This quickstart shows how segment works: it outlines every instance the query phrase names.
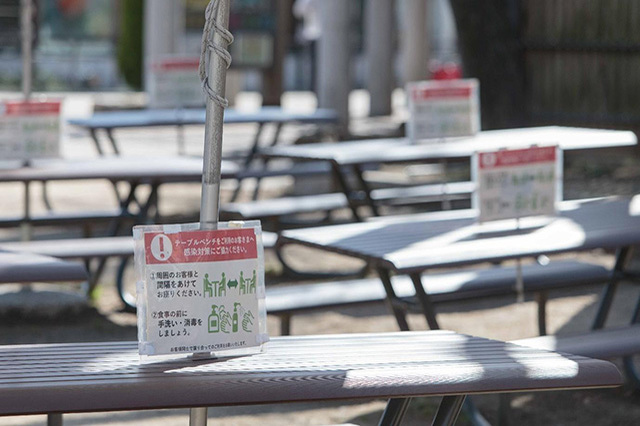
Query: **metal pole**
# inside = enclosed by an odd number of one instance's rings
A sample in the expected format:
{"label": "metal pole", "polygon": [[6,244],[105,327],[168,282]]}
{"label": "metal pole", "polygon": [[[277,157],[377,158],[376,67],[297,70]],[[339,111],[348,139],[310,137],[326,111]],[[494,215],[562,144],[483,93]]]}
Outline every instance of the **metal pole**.
{"label": "metal pole", "polygon": [[390,115],[392,111],[392,92],[394,84],[394,74],[393,70],[394,56],[394,35],[395,1],[389,0],[369,0],[365,5],[365,40],[367,72],[366,86],[370,94],[370,116],[379,116]]}
{"label": "metal pole", "polygon": [[[211,97],[207,97],[203,173],[200,223],[201,229],[217,229],[218,224],[222,147],[224,107],[215,102]],[[215,52],[210,52],[208,69],[209,83],[212,90],[220,96],[224,97],[226,86],[226,73],[228,65],[224,58]],[[219,7],[216,22],[223,28],[228,28],[230,5],[230,0],[219,0]],[[211,33],[211,42],[226,51],[228,43],[220,33],[214,29]]]}
{"label": "metal pole", "polygon": [[207,426],[207,407],[198,407],[196,408],[190,408],[190,417],[189,426]]}
{"label": "metal pole", "polygon": [[30,98],[32,91],[32,53],[33,31],[33,23],[32,19],[33,15],[33,5],[32,0],[21,0],[21,23],[22,55],[22,63],[23,67],[22,78],[22,90],[25,101]]}

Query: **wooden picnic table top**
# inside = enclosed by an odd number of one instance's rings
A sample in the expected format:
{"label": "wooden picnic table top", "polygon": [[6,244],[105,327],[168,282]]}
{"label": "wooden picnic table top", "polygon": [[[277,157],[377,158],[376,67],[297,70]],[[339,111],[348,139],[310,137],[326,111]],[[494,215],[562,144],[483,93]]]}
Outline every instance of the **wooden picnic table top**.
{"label": "wooden picnic table top", "polygon": [[[68,120],[70,124],[89,129],[113,129],[117,128],[204,124],[206,120],[206,110],[202,108],[175,108],[173,109],[148,109],[99,112],[88,118]],[[309,112],[297,112],[283,109],[279,107],[263,107],[254,111],[240,111],[232,109],[225,110],[224,124],[257,123],[261,124],[310,123],[316,124],[327,123],[335,123],[338,118],[336,111],[328,109],[319,109]]]}
{"label": "wooden picnic table top", "polygon": [[[201,157],[176,156],[172,157],[151,157],[104,157],[85,159],[61,159],[33,160],[29,166],[24,167],[0,169],[0,182],[18,182],[64,180],[105,179],[116,181],[149,181],[172,182],[196,182],[202,180],[202,171],[203,161]],[[232,162],[222,161],[222,178],[233,178],[240,168]]]}
{"label": "wooden picnic table top", "polygon": [[426,331],[409,333],[359,334],[273,338],[266,346],[266,352],[250,357],[198,361],[176,357],[139,361],[136,342],[0,346],[0,415],[11,415],[238,405],[293,402],[513,392],[606,387],[619,386],[623,381],[615,366],[608,362],[528,348],[507,343],[442,331]]}
{"label": "wooden picnic table top", "polygon": [[89,277],[83,263],[66,261],[47,256],[30,253],[15,252],[0,250],[0,283],[54,282],[65,281],[85,281]]}
{"label": "wooden picnic table top", "polygon": [[423,141],[414,144],[408,138],[393,138],[364,140],[349,142],[296,145],[280,145],[261,149],[259,154],[265,157],[294,159],[306,161],[329,161],[341,166],[384,163],[395,163],[447,159],[468,158],[478,151],[491,151],[506,148],[524,148],[533,145],[558,145],[564,150],[572,150],[627,146],[637,145],[637,138],[633,132],[625,131],[550,126],[542,127],[484,131],[472,137],[450,138]]}
{"label": "wooden picnic table top", "polygon": [[509,220],[477,224],[474,211],[455,211],[431,214],[408,215],[395,218],[391,217],[367,222],[285,231],[280,237],[283,242],[300,244],[364,259],[371,263],[399,273],[408,273],[426,270],[431,268],[500,261],[516,258],[603,248],[613,249],[640,243],[640,195],[632,198],[613,197],[600,199],[568,201],[562,203],[557,217],[533,217],[520,219],[520,229],[516,230],[516,220]]}

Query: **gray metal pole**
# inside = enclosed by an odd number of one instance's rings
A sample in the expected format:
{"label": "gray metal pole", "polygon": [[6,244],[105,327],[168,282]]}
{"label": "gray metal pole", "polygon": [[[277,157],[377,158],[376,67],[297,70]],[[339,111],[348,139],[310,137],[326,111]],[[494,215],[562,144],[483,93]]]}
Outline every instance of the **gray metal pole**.
{"label": "gray metal pole", "polygon": [[207,426],[207,407],[198,407],[196,408],[190,408],[190,415],[189,426]]}
{"label": "gray metal pole", "polygon": [[[200,220],[201,229],[217,229],[218,224],[222,147],[224,107],[220,105],[212,98],[207,96],[203,174]],[[226,73],[228,65],[224,58],[215,52],[210,52],[208,70],[209,84],[214,93],[224,98],[226,87]],[[230,5],[230,0],[218,0],[220,4],[216,20],[221,27],[228,28]],[[211,42],[224,50],[228,49],[228,42],[215,28],[211,33]]]}
{"label": "gray metal pole", "polygon": [[368,0],[365,6],[365,40],[367,75],[366,85],[370,95],[370,116],[377,116],[390,115],[392,111],[391,97],[394,84],[394,54],[393,56],[395,4],[395,0]]}
{"label": "gray metal pole", "polygon": [[22,78],[22,91],[25,99],[29,99],[32,93],[33,63],[33,54],[32,50],[33,34],[33,24],[32,20],[33,12],[33,0],[21,0],[21,35],[22,63],[23,67]]}

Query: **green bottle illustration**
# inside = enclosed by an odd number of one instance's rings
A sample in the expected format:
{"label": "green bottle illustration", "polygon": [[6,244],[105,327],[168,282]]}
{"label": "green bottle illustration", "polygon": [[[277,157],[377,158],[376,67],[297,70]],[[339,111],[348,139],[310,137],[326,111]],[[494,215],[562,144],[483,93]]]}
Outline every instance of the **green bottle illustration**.
{"label": "green bottle illustration", "polygon": [[236,333],[237,331],[238,333],[238,313],[237,309],[239,305],[240,307],[240,303],[234,303],[234,311],[232,319],[232,332]]}
{"label": "green bottle illustration", "polygon": [[211,333],[216,333],[220,331],[219,315],[218,315],[217,311],[218,307],[217,305],[212,305],[212,312],[208,318],[208,332]]}

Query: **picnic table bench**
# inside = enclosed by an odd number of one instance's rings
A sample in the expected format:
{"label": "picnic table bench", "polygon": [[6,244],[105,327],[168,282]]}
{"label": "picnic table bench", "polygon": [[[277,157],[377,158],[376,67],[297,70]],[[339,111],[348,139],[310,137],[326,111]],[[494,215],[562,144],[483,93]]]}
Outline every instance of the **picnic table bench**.
{"label": "picnic table bench", "polygon": [[[120,150],[113,133],[115,129],[169,126],[176,126],[179,130],[186,125],[204,125],[206,121],[206,110],[202,108],[186,109],[178,108],[174,109],[150,109],[119,111],[99,112],[88,118],[68,120],[70,124],[83,128],[89,131],[99,154],[104,155],[104,150],[96,133],[100,130],[105,132],[115,154],[120,154]],[[337,112],[327,109],[318,109],[312,112],[306,113],[291,111],[286,111],[278,107],[263,107],[258,110],[245,112],[229,109],[224,112],[224,124],[233,124],[256,123],[258,127],[249,154],[250,159],[257,152],[264,126],[268,124],[273,124],[277,127],[270,143],[272,146],[278,143],[282,127],[286,124],[335,124],[338,119]],[[184,142],[181,135],[178,139],[180,153],[184,155]]]}
{"label": "picnic table bench", "polygon": [[53,257],[32,253],[28,253],[14,252],[0,249],[0,283],[19,283],[71,281],[83,281],[87,279],[87,272],[81,263],[66,261]]}
{"label": "picnic table bench", "polygon": [[[62,424],[62,413],[263,404],[307,401],[358,400],[389,398],[389,403],[379,424],[399,425],[412,396],[443,396],[433,425],[454,425],[466,394],[499,393],[615,387],[621,384],[620,374],[610,362],[557,353],[443,331],[397,333],[335,335],[275,338],[266,344],[266,351],[255,356],[210,360],[192,360],[181,356],[140,362],[136,342],[0,346],[0,416],[47,414],[51,423]],[[206,411],[198,410],[191,418],[193,426],[206,425]]]}
{"label": "picnic table bench", "polygon": [[402,330],[408,330],[403,301],[396,295],[391,278],[392,274],[409,276],[414,285],[416,295],[428,324],[432,329],[439,328],[431,298],[425,289],[429,289],[429,275],[423,275],[426,271],[438,268],[466,266],[488,262],[497,263],[514,259],[598,249],[617,249],[616,262],[604,291],[594,323],[594,328],[601,328],[606,320],[619,280],[628,276],[625,266],[630,254],[630,247],[640,242],[640,196],[631,198],[611,198],[562,202],[558,217],[537,217],[521,219],[519,228],[515,228],[513,221],[499,221],[494,223],[476,224],[473,211],[450,213],[446,215],[433,214],[411,215],[367,222],[285,231],[281,235],[281,244],[298,244],[362,259],[377,271],[385,289],[388,304]]}
{"label": "picnic table bench", "polygon": [[[358,208],[363,197],[374,216],[379,216],[378,206],[390,200],[405,199],[407,188],[388,190],[374,190],[364,175],[365,167],[372,165],[411,163],[440,162],[454,160],[468,161],[476,151],[494,151],[506,148],[524,148],[534,145],[559,145],[562,150],[582,150],[612,147],[631,146],[638,143],[634,132],[551,126],[541,127],[485,131],[479,132],[476,136],[423,141],[419,143],[412,143],[408,138],[394,138],[363,140],[348,142],[274,146],[260,149],[259,154],[267,159],[282,158],[307,162],[315,162],[324,161],[331,164],[333,175],[341,190],[350,201],[353,215],[358,221],[361,217]],[[461,182],[457,188],[452,182],[441,188],[441,196],[445,205],[448,198],[467,197],[473,189],[470,182]],[[421,189],[417,187],[412,195],[419,195],[420,191],[426,191],[430,199],[434,199],[433,190],[439,188],[426,185]],[[346,173],[351,173],[357,179],[349,179]]]}

